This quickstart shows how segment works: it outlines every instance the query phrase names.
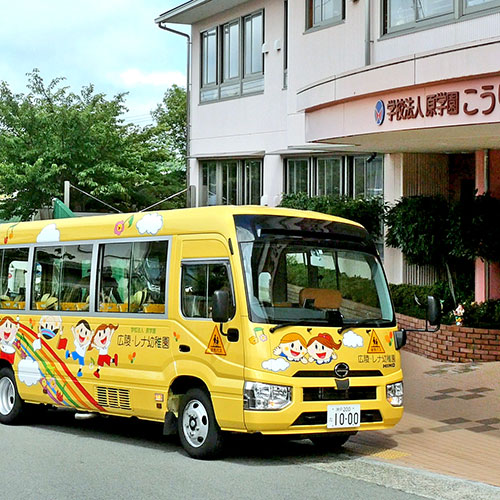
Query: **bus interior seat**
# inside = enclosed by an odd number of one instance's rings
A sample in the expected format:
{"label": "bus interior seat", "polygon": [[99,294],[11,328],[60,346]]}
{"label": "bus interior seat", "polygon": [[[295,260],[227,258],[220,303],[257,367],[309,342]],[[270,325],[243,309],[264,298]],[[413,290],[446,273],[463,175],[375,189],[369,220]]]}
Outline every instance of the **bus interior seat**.
{"label": "bus interior seat", "polygon": [[339,290],[314,288],[303,288],[299,294],[299,302],[302,307],[310,301],[312,300],[314,308],[329,309],[339,309],[342,301],[342,296]]}

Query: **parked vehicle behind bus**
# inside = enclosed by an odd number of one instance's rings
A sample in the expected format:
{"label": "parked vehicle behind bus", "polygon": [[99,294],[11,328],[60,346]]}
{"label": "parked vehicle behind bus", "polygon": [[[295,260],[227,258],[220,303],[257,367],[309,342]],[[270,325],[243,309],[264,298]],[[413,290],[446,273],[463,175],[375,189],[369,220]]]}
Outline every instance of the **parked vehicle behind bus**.
{"label": "parked vehicle behind bus", "polygon": [[[337,447],[358,431],[389,428],[397,423],[403,414],[403,379],[399,349],[404,345],[405,332],[397,330],[394,312],[382,266],[373,242],[360,224],[318,213],[245,206],[241,207],[215,207],[18,223],[1,225],[0,310],[0,422],[13,425],[25,416],[27,406],[42,405],[164,422],[164,433],[178,432],[184,449],[193,457],[206,458],[218,455],[227,432],[306,436],[319,445]],[[438,321],[436,302],[429,298],[432,324]]]}

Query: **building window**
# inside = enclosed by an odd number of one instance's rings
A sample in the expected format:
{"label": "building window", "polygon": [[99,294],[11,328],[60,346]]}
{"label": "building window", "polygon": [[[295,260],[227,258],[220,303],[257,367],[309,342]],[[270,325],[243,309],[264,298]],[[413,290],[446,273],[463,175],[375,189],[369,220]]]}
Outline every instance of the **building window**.
{"label": "building window", "polygon": [[[262,49],[264,37],[264,14],[262,10],[250,15],[234,20],[201,33],[201,82],[200,101],[205,102],[262,92],[264,83],[263,75],[264,71],[264,63]],[[219,51],[219,38],[221,42]]]}
{"label": "building window", "polygon": [[263,71],[263,56],[262,52],[263,36],[263,19],[262,12],[257,13],[244,18],[244,54],[245,68],[244,75],[247,77],[261,74]]}
{"label": "building window", "polygon": [[367,198],[377,196],[383,196],[383,163],[382,158],[378,156],[374,158],[368,157],[354,157],[354,167],[353,169],[354,177],[353,188],[354,186],[353,196],[356,198]]}
{"label": "building window", "polygon": [[222,54],[223,70],[223,81],[234,79],[239,77],[239,21],[234,21],[223,26],[223,44],[222,48],[223,52]]}
{"label": "building window", "polygon": [[288,83],[288,50],[289,46],[288,41],[289,32],[288,9],[288,0],[284,0],[284,11],[283,9],[284,14],[283,35],[283,49],[282,53],[283,59],[283,72],[284,70],[283,79],[283,88],[287,89]]}
{"label": "building window", "polygon": [[341,21],[344,19],[344,0],[307,0],[306,3],[307,10],[306,21],[306,29],[328,26]]}
{"label": "building window", "polygon": [[340,196],[342,193],[342,157],[336,157],[334,158],[318,158],[317,160],[316,191],[317,195]]}
{"label": "building window", "polygon": [[215,28],[202,33],[202,85],[205,86],[213,85],[217,83],[216,74],[217,76],[217,32]]}
{"label": "building window", "polygon": [[286,162],[286,192],[290,194],[295,193],[305,193],[310,194],[310,178],[309,159],[288,159]]}
{"label": "building window", "polygon": [[500,7],[500,0],[464,0],[465,3],[464,8],[465,13],[476,12],[483,9],[487,9],[496,7]]}
{"label": "building window", "polygon": [[209,161],[200,162],[200,193],[199,206],[224,205],[239,205],[254,204],[259,205],[262,194],[262,161],[259,159],[246,159],[242,160],[228,159],[229,160]]}
{"label": "building window", "polygon": [[500,6],[500,0],[463,0],[459,1],[453,0],[384,0],[385,32],[388,33],[420,27],[441,22],[447,22],[456,20],[465,15],[474,12]]}
{"label": "building window", "polygon": [[286,194],[299,193],[305,193],[311,196],[337,196],[370,197],[383,195],[383,157],[357,156],[332,156],[330,157],[315,157],[287,159],[285,165],[285,190]]}

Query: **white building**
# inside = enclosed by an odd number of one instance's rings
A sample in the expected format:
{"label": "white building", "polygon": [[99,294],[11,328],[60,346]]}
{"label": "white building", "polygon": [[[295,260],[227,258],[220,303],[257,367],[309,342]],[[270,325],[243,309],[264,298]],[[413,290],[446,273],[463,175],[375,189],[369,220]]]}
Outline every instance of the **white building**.
{"label": "white building", "polygon": [[[175,24],[191,24],[190,127],[190,181],[195,205],[222,204],[253,204],[278,205],[283,192],[307,191],[310,195],[336,193],[359,197],[382,193],[388,202],[411,194],[441,194],[462,197],[487,191],[500,198],[500,0],[191,0],[157,17],[158,25],[175,29]],[[384,259],[390,282],[425,282],[425,275],[406,265],[399,252],[387,247]],[[476,262],[476,300],[500,296],[500,268]]]}

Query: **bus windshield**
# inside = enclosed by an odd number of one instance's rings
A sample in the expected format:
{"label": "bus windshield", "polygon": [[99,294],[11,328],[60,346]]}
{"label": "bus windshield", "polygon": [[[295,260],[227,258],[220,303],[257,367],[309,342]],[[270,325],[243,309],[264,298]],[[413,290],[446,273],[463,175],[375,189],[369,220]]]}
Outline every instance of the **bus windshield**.
{"label": "bus windshield", "polygon": [[[355,226],[345,229],[345,223],[332,223],[327,227],[323,224],[321,233],[312,231],[313,219],[304,219],[299,223],[295,219],[292,229],[281,221],[277,228],[274,220],[270,226],[263,219],[250,221],[248,216],[237,216],[238,239],[242,258],[251,321],[260,323],[325,325],[342,327],[357,326],[390,326],[394,324],[393,308],[384,274],[378,257],[364,230]],[[349,236],[352,227],[359,231]]]}

